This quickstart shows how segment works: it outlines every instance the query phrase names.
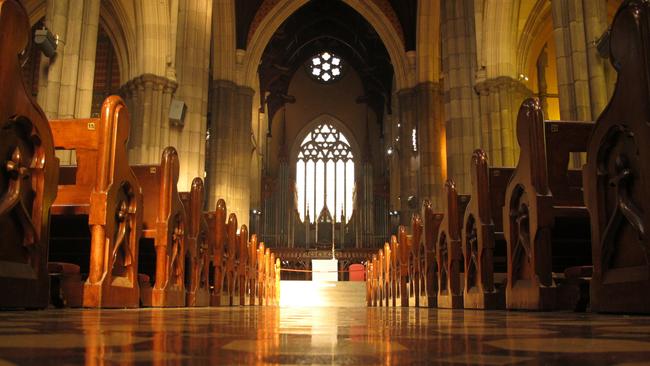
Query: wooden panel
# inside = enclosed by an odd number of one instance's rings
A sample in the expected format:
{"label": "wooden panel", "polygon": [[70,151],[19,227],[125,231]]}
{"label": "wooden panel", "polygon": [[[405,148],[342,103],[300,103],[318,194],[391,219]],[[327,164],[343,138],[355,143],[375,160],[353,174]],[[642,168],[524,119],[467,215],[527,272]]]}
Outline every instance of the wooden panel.
{"label": "wooden panel", "polygon": [[49,209],[56,195],[56,183],[58,179],[58,160],[54,155],[53,137],[44,113],[25,88],[21,78],[21,53],[27,46],[31,35],[27,13],[18,1],[0,0],[0,53],[3,59],[0,63],[0,83],[3,87],[0,91],[0,160],[3,172],[0,176],[0,231],[2,235],[0,242],[0,296],[0,308],[43,308],[48,305],[49,285],[47,266],[49,235]]}
{"label": "wooden panel", "polygon": [[585,199],[591,218],[592,252],[594,269],[591,285],[591,306],[594,311],[608,312],[650,313],[650,237],[648,233],[650,221],[650,134],[648,102],[650,98],[650,27],[650,3],[638,1],[630,1],[623,4],[614,19],[611,32],[611,58],[618,70],[618,79],[612,99],[606,109],[599,117],[589,143],[586,166],[584,167]]}

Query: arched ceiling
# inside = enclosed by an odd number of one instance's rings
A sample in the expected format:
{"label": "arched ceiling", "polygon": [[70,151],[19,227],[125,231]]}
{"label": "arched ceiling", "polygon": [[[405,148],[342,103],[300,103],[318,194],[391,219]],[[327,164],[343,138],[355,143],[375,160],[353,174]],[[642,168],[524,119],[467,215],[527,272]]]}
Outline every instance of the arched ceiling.
{"label": "arched ceiling", "polygon": [[361,78],[365,95],[359,97],[359,102],[367,103],[374,111],[381,125],[385,107],[390,114],[390,101],[393,79],[393,69],[389,55],[380,37],[371,25],[356,11],[341,1],[321,0],[312,0],[285,20],[275,33],[265,48],[259,68],[261,106],[267,103],[270,122],[275,114],[286,102],[291,101],[294,97],[287,95],[289,84],[295,72],[303,69],[306,61],[320,51],[329,50],[341,56],[348,67],[354,68]]}
{"label": "arched ceiling", "polygon": [[[396,32],[400,33],[400,37],[403,41],[405,50],[415,50],[416,44],[417,8],[418,4],[418,0],[368,0],[373,2],[385,13],[387,18],[392,22]],[[236,25],[236,44],[238,49],[247,49],[247,44],[254,29],[262,18],[266,16],[268,12],[279,0],[247,0],[243,1],[235,1]]]}

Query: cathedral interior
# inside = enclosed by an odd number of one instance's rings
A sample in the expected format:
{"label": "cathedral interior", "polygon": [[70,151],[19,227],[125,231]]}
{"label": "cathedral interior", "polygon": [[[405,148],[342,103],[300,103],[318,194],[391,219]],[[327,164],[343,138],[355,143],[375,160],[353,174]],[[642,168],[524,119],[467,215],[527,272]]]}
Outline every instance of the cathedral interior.
{"label": "cathedral interior", "polygon": [[0,365],[133,365],[137,364],[384,365],[396,364],[537,365],[558,364],[647,365],[650,355],[650,142],[650,4],[647,0],[0,0]]}

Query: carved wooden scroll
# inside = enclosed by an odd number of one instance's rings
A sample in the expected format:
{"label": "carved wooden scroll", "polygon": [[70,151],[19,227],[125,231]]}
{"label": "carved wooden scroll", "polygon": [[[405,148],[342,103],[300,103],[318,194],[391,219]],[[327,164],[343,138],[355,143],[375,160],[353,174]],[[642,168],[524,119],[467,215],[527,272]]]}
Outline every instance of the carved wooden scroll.
{"label": "carved wooden scroll", "polygon": [[177,190],[177,184],[179,177],[179,162],[176,150],[172,147],[168,147],[163,150],[160,166],[132,166],[139,180],[144,193],[144,201],[143,238],[153,239],[156,255],[155,283],[152,292],[151,304],[155,307],[172,307],[185,306],[185,299],[184,272],[188,225],[184,208]]}
{"label": "carved wooden scroll", "polygon": [[186,295],[186,306],[208,306],[210,302],[209,274],[210,256],[213,251],[210,245],[214,242],[209,239],[208,225],[202,210],[203,204],[204,191],[203,180],[197,176],[192,182],[191,191],[180,193],[181,198],[184,205],[188,224],[188,229],[187,242],[185,254],[185,261],[186,265],[185,272],[187,275],[185,279]]}
{"label": "carved wooden scroll", "polygon": [[4,59],[0,63],[0,83],[3,87],[0,99],[0,231],[2,235],[0,242],[0,292],[5,295],[0,297],[0,308],[43,308],[48,305],[49,281],[47,269],[50,207],[56,195],[56,183],[58,179],[58,159],[54,157],[53,138],[44,113],[25,89],[21,76],[21,56],[28,47],[31,37],[29,22],[26,11],[18,1],[0,1],[0,53]]}
{"label": "carved wooden scroll", "polygon": [[438,270],[438,298],[437,296],[438,307],[445,308],[463,308],[463,298],[462,287],[460,281],[460,269],[462,265],[461,233],[463,216],[469,197],[458,195],[454,182],[448,179],[445,185],[444,203],[445,213],[440,228],[436,249],[436,254]]}
{"label": "carved wooden scroll", "polygon": [[118,96],[111,96],[103,102],[100,118],[50,121],[56,148],[75,149],[77,154],[77,166],[65,168],[75,176],[74,184],[59,182],[57,198],[53,205],[52,214],[59,216],[87,215],[90,232],[89,276],[84,286],[83,307],[139,307],[138,256],[143,210],[143,199],[138,181],[128,162],[127,143],[130,131],[130,118],[125,103]]}
{"label": "carved wooden scroll", "polygon": [[440,226],[444,215],[441,213],[434,213],[430,201],[425,200],[423,204],[424,230],[424,240],[425,254],[423,272],[424,270],[425,285],[427,300],[426,307],[437,307],[437,301],[438,283],[437,270],[436,245]]}
{"label": "carved wooden scroll", "polygon": [[650,313],[650,237],[647,232],[650,225],[650,112],[650,3],[641,0],[624,2],[614,18],[611,33],[611,60],[618,72],[617,84],[611,101],[599,118],[589,143],[587,163],[583,171],[584,176],[585,200],[591,216],[592,249],[594,270],[591,285],[591,308],[596,311],[613,312]]}

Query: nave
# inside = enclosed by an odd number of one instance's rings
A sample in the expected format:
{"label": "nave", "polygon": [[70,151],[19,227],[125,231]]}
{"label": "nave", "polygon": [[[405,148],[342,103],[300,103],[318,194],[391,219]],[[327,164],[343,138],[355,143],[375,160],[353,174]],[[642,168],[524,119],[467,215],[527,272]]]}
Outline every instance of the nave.
{"label": "nave", "polygon": [[97,365],[128,365],[143,364],[166,365],[321,365],[326,364],[349,365],[463,365],[545,365],[549,364],[578,365],[645,365],[650,355],[650,317],[631,317],[563,312],[542,313],[429,309],[425,308],[239,307],[223,308],[103,310],[49,310],[38,312],[0,312],[0,365],[59,365],[74,364]]}

